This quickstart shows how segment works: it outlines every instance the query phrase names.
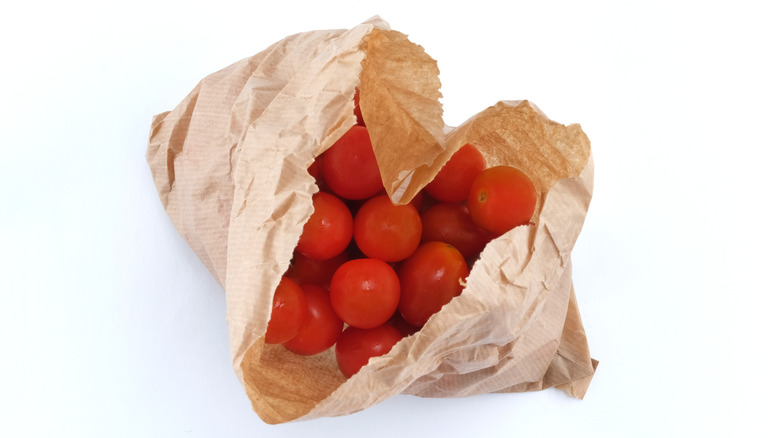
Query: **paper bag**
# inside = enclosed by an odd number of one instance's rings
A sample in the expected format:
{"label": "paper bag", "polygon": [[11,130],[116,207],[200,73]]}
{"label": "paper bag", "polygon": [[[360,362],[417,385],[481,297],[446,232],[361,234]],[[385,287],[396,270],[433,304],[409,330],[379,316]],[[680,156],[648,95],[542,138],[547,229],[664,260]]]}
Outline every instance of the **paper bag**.
{"label": "paper bag", "polygon": [[[147,157],[161,201],[176,227],[225,290],[231,352],[234,368],[257,414],[269,424],[354,413],[399,393],[428,397],[459,397],[491,392],[520,392],[556,386],[581,399],[597,366],[589,352],[572,285],[570,253],[585,219],[592,192],[593,166],[588,139],[578,125],[564,126],[551,121],[530,102],[500,102],[455,128],[443,125],[437,64],[423,50],[377,17],[350,30],[311,31],[287,37],[265,50],[204,78],[174,110],[156,116],[152,124]],[[277,345],[265,345],[263,336],[270,317],[273,293],[288,266],[305,222],[313,211],[311,196],[318,190],[306,168],[355,123],[352,98],[357,86],[361,91],[361,106],[387,192],[396,203],[406,203],[429,182],[461,144],[471,143],[483,152],[489,166],[509,163],[525,171],[536,184],[540,200],[530,226],[517,227],[489,243],[471,269],[465,289],[415,334],[402,339],[387,355],[374,358],[349,380],[341,376],[332,349],[314,356],[298,356]]]}

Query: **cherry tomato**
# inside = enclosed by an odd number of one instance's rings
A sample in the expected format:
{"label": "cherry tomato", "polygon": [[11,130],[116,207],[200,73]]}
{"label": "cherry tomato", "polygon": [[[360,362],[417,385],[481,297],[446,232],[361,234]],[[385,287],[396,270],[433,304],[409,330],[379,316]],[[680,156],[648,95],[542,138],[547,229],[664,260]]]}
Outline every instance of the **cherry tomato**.
{"label": "cherry tomato", "polygon": [[517,226],[528,224],[534,213],[537,200],[537,194],[533,183],[527,175],[518,169],[510,166],[497,166],[488,169],[481,173],[473,183],[468,200],[468,210],[474,222],[480,227],[496,235],[500,235]]}
{"label": "cherry tomato", "polygon": [[343,323],[331,306],[327,291],[319,286],[303,284],[301,288],[305,296],[307,307],[303,323],[297,335],[289,341],[282,344],[288,350],[301,355],[314,355],[329,349],[337,340],[343,329]]}
{"label": "cherry tomato", "polygon": [[292,262],[290,267],[285,275],[299,284],[314,284],[325,288],[329,288],[331,279],[336,270],[349,259],[348,250],[346,250],[333,258],[322,260],[311,259],[296,251],[293,256]]}
{"label": "cherry tomato", "polygon": [[365,126],[360,105],[360,92],[357,88],[353,99],[355,105],[354,114],[356,116],[357,120],[357,124],[361,126]]}
{"label": "cherry tomato", "polygon": [[397,329],[400,334],[405,337],[413,334],[420,330],[420,327],[415,326],[406,321],[398,311],[391,318],[388,323]]}
{"label": "cherry tomato", "polygon": [[464,282],[469,273],[467,265],[463,257],[455,247],[441,242],[428,242],[421,245],[411,257],[403,262],[399,274],[401,285],[401,297],[399,305],[400,314],[411,324],[421,328],[430,317],[462,292]]}
{"label": "cherry tomato", "polygon": [[355,241],[361,251],[369,257],[391,262],[403,260],[411,255],[419,244],[422,231],[422,224],[418,211],[411,205],[394,205],[387,195],[381,195],[368,200],[360,209],[355,217],[355,228],[354,233]]}
{"label": "cherry tomato", "polygon": [[424,191],[420,191],[409,203],[410,205],[414,206],[418,213],[422,212],[422,211],[424,204],[425,199],[424,198]]}
{"label": "cherry tomato", "polygon": [[429,184],[425,187],[425,191],[434,198],[442,202],[460,202],[466,200],[469,194],[469,191],[475,178],[485,169],[486,163],[484,158],[480,151],[470,144],[466,144],[453,154],[450,159]]}
{"label": "cherry tomato", "polygon": [[297,335],[304,321],[306,309],[306,303],[303,291],[294,281],[283,276],[274,294],[272,311],[270,320],[268,324],[265,336],[265,343],[277,344],[289,341]]}
{"label": "cherry tomato", "polygon": [[296,249],[302,254],[310,258],[318,260],[324,260],[332,258],[344,251],[352,239],[353,225],[352,215],[346,205],[335,196],[321,191],[313,195],[314,212],[305,225]]}
{"label": "cherry tomato", "polygon": [[366,329],[376,327],[388,321],[391,316],[395,313],[400,299],[400,284],[396,272],[385,262],[375,259],[358,259],[346,262],[334,274],[331,283],[330,298],[333,308],[341,319],[351,326]]}
{"label": "cherry tomato", "polygon": [[482,251],[491,238],[490,234],[478,227],[472,220],[466,207],[457,203],[440,203],[429,208],[422,215],[422,242],[439,241],[447,243],[455,247],[466,259]]}
{"label": "cherry tomato", "polygon": [[335,349],[336,357],[339,368],[344,375],[348,378],[358,372],[360,368],[367,364],[370,358],[383,355],[389,352],[396,343],[402,339],[402,335],[392,326],[388,324],[384,324],[370,329],[362,329],[351,327],[346,328],[337,341]]}
{"label": "cherry tomato", "polygon": [[363,126],[355,125],[322,154],[321,171],[327,184],[334,193],[343,198],[356,200],[363,199],[373,196],[383,188],[381,177],[367,129]]}

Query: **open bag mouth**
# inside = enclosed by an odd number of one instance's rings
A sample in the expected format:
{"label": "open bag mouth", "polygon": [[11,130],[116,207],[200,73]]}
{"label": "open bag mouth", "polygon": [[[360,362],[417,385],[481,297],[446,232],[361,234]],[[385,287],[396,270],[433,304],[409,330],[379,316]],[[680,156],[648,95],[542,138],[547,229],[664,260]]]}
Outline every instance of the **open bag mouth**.
{"label": "open bag mouth", "polygon": [[[591,359],[571,280],[571,251],[584,222],[593,191],[593,163],[588,139],[578,125],[563,126],[550,120],[528,101],[498,102],[457,127],[444,126],[437,63],[417,45],[376,17],[351,29],[307,32],[287,37],[263,51],[205,77],[176,108],[153,118],[147,157],[162,203],[176,227],[225,290],[233,366],[256,412],[268,424],[357,412],[399,393],[430,397],[458,397],[491,392],[520,392],[556,386],[581,399],[598,363]],[[287,269],[304,225],[313,211],[312,196],[318,189],[306,168],[354,124],[352,97],[357,86],[361,89],[361,107],[387,193],[397,203],[408,203],[434,176],[460,146],[470,142],[482,152],[489,165],[505,164],[523,168],[536,185],[540,198],[532,225],[517,227],[490,242],[473,266],[464,290],[414,334],[401,340],[387,355],[376,357],[348,380],[338,370],[333,349],[313,356],[300,356],[262,340],[270,317],[273,292]]]}

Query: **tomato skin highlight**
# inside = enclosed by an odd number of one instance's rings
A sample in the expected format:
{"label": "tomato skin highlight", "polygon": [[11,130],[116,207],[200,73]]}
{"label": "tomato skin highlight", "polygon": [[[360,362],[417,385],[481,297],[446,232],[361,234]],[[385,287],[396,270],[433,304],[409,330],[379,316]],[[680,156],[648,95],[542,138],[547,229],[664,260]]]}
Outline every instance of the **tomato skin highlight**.
{"label": "tomato skin highlight", "polygon": [[375,259],[358,259],[346,262],[336,271],[331,282],[330,298],[333,308],[337,314],[345,323],[358,328],[367,329],[376,327],[387,322],[397,309],[400,298],[400,283],[396,272],[385,262]]}
{"label": "tomato skin highlight", "polygon": [[332,308],[328,294],[326,290],[318,286],[303,284],[301,288],[306,299],[307,307],[303,323],[297,335],[291,340],[282,344],[288,351],[307,356],[320,353],[330,348],[336,341],[343,330],[344,324]]}
{"label": "tomato skin highlight", "polygon": [[266,331],[265,338],[265,342],[271,344],[277,344],[289,341],[297,335],[304,322],[307,305],[303,290],[292,280],[283,276],[274,294],[272,312]]}
{"label": "tomato skin highlight", "polygon": [[396,343],[402,339],[402,335],[392,326],[387,323],[371,329],[361,329],[353,327],[346,328],[337,341],[335,349],[336,357],[339,368],[345,377],[349,378],[360,370],[363,366],[367,364],[370,358],[383,355],[389,352]]}
{"label": "tomato skin highlight", "polygon": [[368,198],[379,192],[383,187],[381,177],[367,129],[363,126],[355,125],[349,130],[327,150],[322,154],[321,171],[327,184],[332,191],[339,196],[346,199],[356,200]]}
{"label": "tomato skin highlight", "polygon": [[467,259],[479,253],[491,239],[491,235],[477,226],[472,220],[466,207],[460,204],[452,203],[440,203],[429,208],[422,215],[422,242],[439,241],[452,245]]}
{"label": "tomato skin highlight", "polygon": [[353,219],[351,213],[345,204],[335,196],[324,192],[314,193],[312,200],[314,207],[314,211],[312,215],[304,226],[296,249],[305,256],[317,260],[325,260],[335,257],[345,250],[351,241],[353,232]]}
{"label": "tomato skin highlight", "polygon": [[402,316],[411,324],[418,327],[422,327],[434,313],[438,312],[446,304],[461,293],[464,287],[462,283],[468,277],[469,271],[465,260],[455,247],[442,242],[428,242],[421,245],[411,257],[403,262],[399,272],[399,279],[401,283],[401,298],[399,304],[399,310]]}
{"label": "tomato skin highlight", "polygon": [[468,209],[472,219],[479,227],[496,235],[500,235],[520,225],[527,225],[533,216],[536,207],[537,197],[535,186],[529,177],[519,169],[509,166],[497,166],[485,170],[475,180],[470,191],[468,201]]}
{"label": "tomato skin highlight", "polygon": [[387,195],[381,195],[368,200],[360,209],[355,216],[354,227],[354,235],[355,241],[360,250],[368,257],[390,262],[400,261],[410,256],[415,250],[420,242],[422,231],[422,223],[417,209],[411,205],[394,205]]}
{"label": "tomato skin highlight", "polygon": [[431,182],[423,189],[431,196],[441,202],[460,202],[466,200],[474,180],[486,167],[486,163],[482,153],[471,144],[466,144],[456,151]]}

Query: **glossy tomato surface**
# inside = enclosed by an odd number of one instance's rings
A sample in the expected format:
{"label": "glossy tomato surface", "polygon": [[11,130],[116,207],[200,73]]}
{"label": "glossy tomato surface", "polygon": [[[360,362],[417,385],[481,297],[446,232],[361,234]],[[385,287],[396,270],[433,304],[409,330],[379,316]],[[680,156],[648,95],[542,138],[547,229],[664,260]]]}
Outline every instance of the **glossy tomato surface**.
{"label": "glossy tomato surface", "polygon": [[466,207],[458,203],[440,203],[429,208],[422,215],[422,242],[439,241],[452,245],[467,259],[479,253],[491,239],[491,235],[477,226],[472,220]]}
{"label": "glossy tomato surface", "polygon": [[400,283],[396,272],[385,262],[375,259],[356,259],[345,263],[334,274],[331,282],[330,299],[333,307],[339,317],[350,326],[367,329],[375,327],[387,322],[397,309],[400,298]]}
{"label": "glossy tomato surface", "polygon": [[317,260],[325,260],[335,257],[345,250],[352,239],[353,227],[353,220],[352,215],[347,206],[335,196],[324,192],[319,192],[314,194],[312,199],[314,208],[314,212],[305,225],[296,249],[305,256]]}
{"label": "glossy tomato surface", "polygon": [[421,245],[411,257],[403,262],[399,274],[401,285],[401,298],[399,304],[399,310],[401,314],[409,323],[418,327],[422,327],[430,317],[462,292],[469,271],[465,260],[455,247],[442,242],[428,242]]}
{"label": "glossy tomato surface", "polygon": [[417,209],[411,205],[394,205],[387,195],[379,195],[367,201],[360,209],[355,216],[354,225],[355,229],[354,234],[355,242],[359,248],[366,256],[390,262],[400,261],[410,256],[419,245],[422,232],[422,223]]}
{"label": "glossy tomato surface", "polygon": [[338,365],[342,373],[348,378],[358,372],[363,366],[367,364],[370,358],[380,356],[389,352],[396,343],[402,339],[402,335],[392,326],[387,323],[371,329],[361,329],[353,327],[347,327],[336,342],[335,352]]}
{"label": "glossy tomato surface", "polygon": [[312,355],[320,353],[330,348],[335,343],[342,331],[344,324],[332,308],[327,290],[318,286],[303,284],[301,288],[305,296],[307,307],[303,323],[297,335],[289,341],[282,344],[288,350],[301,355]]}
{"label": "glossy tomato surface", "polygon": [[486,163],[484,158],[480,151],[470,144],[466,144],[459,149],[450,159],[429,184],[425,187],[425,191],[431,196],[437,200],[443,202],[459,202],[464,201],[468,197],[471,186],[476,177],[485,169]]}
{"label": "glossy tomato surface", "polygon": [[292,280],[283,276],[274,294],[272,311],[270,320],[268,324],[265,336],[265,342],[275,344],[287,342],[296,336],[302,326],[306,313],[307,306],[304,294],[301,288]]}
{"label": "glossy tomato surface", "polygon": [[368,198],[378,193],[383,187],[378,167],[367,129],[363,126],[355,125],[329,148],[322,156],[321,171],[328,186],[334,193],[343,198],[355,200]]}
{"label": "glossy tomato surface", "polygon": [[468,210],[473,220],[478,226],[495,235],[500,235],[517,226],[528,224],[533,216],[536,207],[537,195],[533,182],[525,173],[518,169],[510,166],[497,166],[485,170],[475,180],[471,188],[468,200]]}

